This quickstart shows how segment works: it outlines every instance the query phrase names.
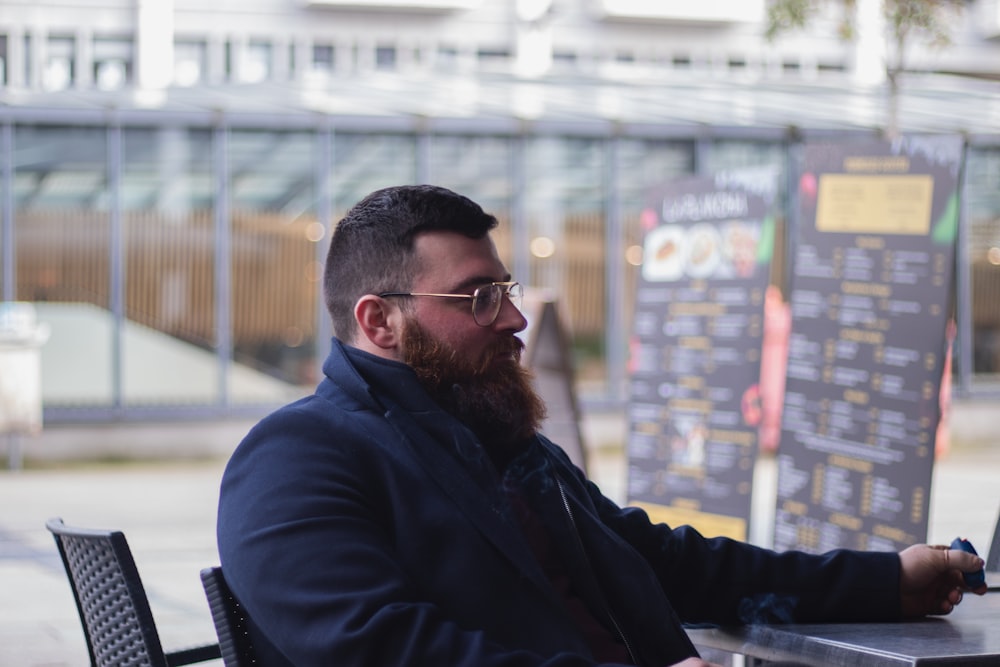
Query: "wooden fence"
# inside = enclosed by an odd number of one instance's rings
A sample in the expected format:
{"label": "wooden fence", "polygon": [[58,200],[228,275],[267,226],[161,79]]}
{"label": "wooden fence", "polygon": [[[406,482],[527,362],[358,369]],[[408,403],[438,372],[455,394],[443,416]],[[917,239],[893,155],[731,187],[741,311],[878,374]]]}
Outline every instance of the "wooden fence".
{"label": "wooden fence", "polygon": [[[317,262],[315,243],[308,238],[312,218],[289,218],[256,212],[234,212],[231,221],[232,336],[236,348],[297,344],[315,338],[317,292],[321,287],[322,266]],[[124,301],[127,318],[180,338],[211,348],[215,334],[215,281],[216,242],[210,210],[175,216],[159,213],[129,213],[123,220]],[[84,301],[107,309],[111,304],[109,252],[111,231],[108,216],[101,211],[18,212],[15,228],[18,299],[33,301]],[[523,283],[551,288],[559,294],[561,310],[575,339],[600,339],[605,325],[607,248],[602,214],[567,215],[551,257],[531,257],[530,276],[517,276]],[[974,326],[1000,331],[1000,268],[977,256],[971,265]],[[494,235],[502,259],[511,266],[510,224],[503,220]],[[624,247],[641,242],[638,220],[626,220]],[[625,294],[633,294],[638,269],[626,263]],[[626,327],[631,318],[631,300],[623,304]],[[775,259],[781,258],[783,248],[776,248]]]}
{"label": "wooden fence", "polygon": [[[211,212],[205,211],[174,217],[153,213],[128,214],[122,222],[125,317],[171,335],[210,347],[215,337],[215,283],[216,243]],[[235,213],[232,218],[231,262],[232,334],[237,345],[310,339],[315,336],[317,290],[320,286],[314,243],[305,236],[312,220],[255,214]],[[74,211],[19,214],[16,222],[18,299],[36,301],[83,301],[106,308],[110,307],[110,226],[106,214]]]}

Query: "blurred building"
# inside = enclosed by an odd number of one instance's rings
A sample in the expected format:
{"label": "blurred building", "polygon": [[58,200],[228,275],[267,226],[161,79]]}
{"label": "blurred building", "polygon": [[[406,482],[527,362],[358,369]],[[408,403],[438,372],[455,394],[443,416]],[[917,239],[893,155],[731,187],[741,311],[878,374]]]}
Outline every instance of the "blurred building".
{"label": "blurred building", "polygon": [[[640,213],[649,189],[681,174],[773,164],[790,180],[799,146],[810,139],[872,139],[896,124],[903,133],[962,133],[968,142],[957,303],[956,390],[970,394],[997,391],[1000,363],[1000,1],[971,0],[951,26],[953,45],[939,50],[916,42],[907,53],[898,99],[892,104],[885,76],[886,44],[876,2],[861,0],[857,41],[840,41],[834,9],[819,17],[806,32],[763,39],[765,0],[255,0],[204,2],[189,0],[0,2],[0,298],[33,302],[52,332],[43,354],[42,388],[47,422],[241,414],[260,410],[310,390],[331,336],[318,289],[326,238],[344,210],[372,189],[392,184],[434,181],[475,198],[503,221],[498,246],[519,281],[556,292],[572,335],[583,401],[614,405],[622,402]],[[784,290],[787,268],[777,261],[772,283]]]}

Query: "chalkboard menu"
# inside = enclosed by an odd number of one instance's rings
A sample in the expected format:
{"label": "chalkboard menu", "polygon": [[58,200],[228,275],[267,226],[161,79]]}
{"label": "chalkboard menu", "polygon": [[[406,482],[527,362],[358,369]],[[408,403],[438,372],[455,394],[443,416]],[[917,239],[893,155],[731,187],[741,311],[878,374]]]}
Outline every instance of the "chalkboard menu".
{"label": "chalkboard menu", "polygon": [[770,215],[776,181],[774,170],[758,170],[690,178],[671,183],[652,195],[650,207],[642,213],[644,226],[643,261],[637,290],[630,367],[628,502],[645,508],[654,521],[691,525],[708,535],[724,535],[745,541],[749,531],[753,469],[757,451],[757,426],[760,420],[759,372],[765,295],[774,243],[774,220]]}
{"label": "chalkboard menu", "polygon": [[940,416],[939,399],[958,215],[958,178],[963,145],[958,137],[906,137],[890,143],[805,146],[799,188],[800,214],[790,297],[792,320],[778,468],[774,547],[820,552],[839,547],[893,551],[926,539],[935,432]]}

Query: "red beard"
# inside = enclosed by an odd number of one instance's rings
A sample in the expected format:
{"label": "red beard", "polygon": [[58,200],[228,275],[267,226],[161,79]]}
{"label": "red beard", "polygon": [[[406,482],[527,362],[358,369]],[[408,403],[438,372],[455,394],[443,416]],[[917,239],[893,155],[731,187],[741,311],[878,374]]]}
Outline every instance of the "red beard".
{"label": "red beard", "polygon": [[435,339],[413,319],[407,319],[405,332],[404,361],[413,368],[423,386],[442,407],[472,429],[486,446],[507,447],[522,442],[535,434],[545,416],[545,405],[533,389],[531,373],[520,364],[520,356],[524,346],[521,340],[512,335],[501,339],[486,349],[480,359],[467,359],[456,353],[454,349]]}

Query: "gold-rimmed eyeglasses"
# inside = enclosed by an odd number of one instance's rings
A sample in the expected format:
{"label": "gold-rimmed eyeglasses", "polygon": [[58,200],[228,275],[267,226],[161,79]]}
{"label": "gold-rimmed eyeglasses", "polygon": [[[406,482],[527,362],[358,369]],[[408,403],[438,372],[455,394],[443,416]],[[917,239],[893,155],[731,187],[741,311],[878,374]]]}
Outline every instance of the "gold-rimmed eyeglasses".
{"label": "gold-rimmed eyeglasses", "polygon": [[501,310],[504,296],[508,298],[516,308],[520,308],[523,295],[523,288],[518,282],[506,281],[504,282],[493,282],[478,288],[471,294],[458,294],[411,292],[384,292],[377,295],[381,297],[412,297],[421,296],[451,298],[471,299],[472,312],[474,320],[479,326],[487,327],[492,325],[496,320]]}

